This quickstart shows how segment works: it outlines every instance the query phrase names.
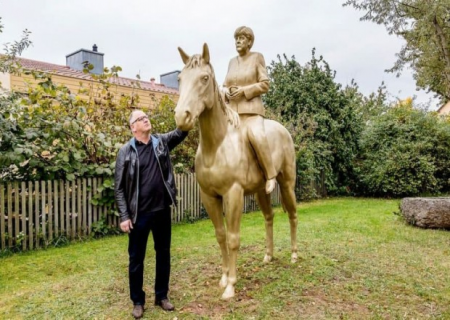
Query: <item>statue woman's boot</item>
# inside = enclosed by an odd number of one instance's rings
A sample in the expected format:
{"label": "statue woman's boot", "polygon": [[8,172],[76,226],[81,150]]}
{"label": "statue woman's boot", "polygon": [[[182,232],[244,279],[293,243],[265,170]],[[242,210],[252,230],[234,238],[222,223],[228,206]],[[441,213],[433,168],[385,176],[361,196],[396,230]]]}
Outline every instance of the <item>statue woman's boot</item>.
{"label": "statue woman's boot", "polygon": [[266,181],[265,190],[267,194],[271,193],[274,189],[276,185],[276,179],[274,178],[270,179],[269,179]]}

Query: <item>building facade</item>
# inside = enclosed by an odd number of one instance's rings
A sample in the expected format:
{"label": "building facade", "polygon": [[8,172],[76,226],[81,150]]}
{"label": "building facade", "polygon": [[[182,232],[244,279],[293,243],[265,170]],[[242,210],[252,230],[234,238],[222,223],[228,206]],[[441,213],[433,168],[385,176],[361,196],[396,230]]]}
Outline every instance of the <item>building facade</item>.
{"label": "building facade", "polygon": [[440,107],[437,111],[440,115],[446,115],[450,114],[450,101]]}
{"label": "building facade", "polygon": [[[17,59],[23,70],[32,70],[45,72],[52,75],[52,81],[56,84],[64,85],[74,94],[79,94],[82,96],[86,88],[92,87],[96,87],[101,83],[92,76],[102,74],[104,65],[103,60],[104,54],[97,51],[97,46],[93,45],[93,50],[80,49],[66,56],[66,65],[59,65],[51,63],[21,58]],[[139,98],[133,106],[143,109],[151,109],[155,108],[163,97],[167,96],[174,101],[177,102],[179,94],[177,81],[175,81],[179,71],[174,71],[161,75],[161,80],[168,83],[156,83],[154,78],[147,81],[122,77],[112,77],[107,80],[110,84],[109,92],[114,95],[114,99],[119,99],[123,96],[138,96]],[[37,81],[31,75],[23,73],[19,74],[5,73],[0,73],[0,93],[6,91],[13,90],[19,92],[27,92],[29,86],[37,85]],[[94,68],[87,73],[82,71],[90,63]]]}

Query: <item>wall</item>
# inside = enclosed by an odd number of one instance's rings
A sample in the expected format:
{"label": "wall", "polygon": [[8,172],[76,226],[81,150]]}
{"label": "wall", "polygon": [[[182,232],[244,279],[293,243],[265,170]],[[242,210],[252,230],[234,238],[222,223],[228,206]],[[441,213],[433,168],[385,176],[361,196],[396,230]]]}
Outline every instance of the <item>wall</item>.
{"label": "wall", "polygon": [[0,72],[0,92],[11,89],[11,82],[10,78],[11,78],[9,73],[4,73]]}
{"label": "wall", "polygon": [[[159,100],[166,95],[176,102],[178,101],[178,95],[148,90],[147,89],[133,88],[126,86],[112,84],[109,91],[118,99],[120,99],[121,95],[127,95],[138,94],[140,102],[136,105],[140,108],[145,109],[153,109],[156,107]],[[81,84],[83,88],[89,88],[90,85],[95,84],[95,82],[91,80],[86,80],[58,75],[53,75],[52,80],[57,84],[65,84],[72,93],[78,94]],[[22,74],[21,76],[13,75],[11,77],[11,88],[17,91],[23,92],[27,92],[27,82],[34,86],[38,83],[31,76]]]}
{"label": "wall", "polygon": [[447,114],[449,114],[450,112],[450,101],[449,101],[438,110],[438,113],[442,115]]}

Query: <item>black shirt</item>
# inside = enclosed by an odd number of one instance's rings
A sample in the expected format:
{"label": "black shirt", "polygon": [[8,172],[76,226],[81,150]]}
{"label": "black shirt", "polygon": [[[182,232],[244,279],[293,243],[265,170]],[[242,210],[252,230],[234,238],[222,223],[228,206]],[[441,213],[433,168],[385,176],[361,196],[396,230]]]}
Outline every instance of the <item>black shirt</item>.
{"label": "black shirt", "polygon": [[146,214],[161,210],[166,207],[168,194],[166,189],[158,162],[156,158],[151,139],[147,144],[142,143],[136,140],[136,144],[139,160],[139,186],[138,209],[138,214]]}

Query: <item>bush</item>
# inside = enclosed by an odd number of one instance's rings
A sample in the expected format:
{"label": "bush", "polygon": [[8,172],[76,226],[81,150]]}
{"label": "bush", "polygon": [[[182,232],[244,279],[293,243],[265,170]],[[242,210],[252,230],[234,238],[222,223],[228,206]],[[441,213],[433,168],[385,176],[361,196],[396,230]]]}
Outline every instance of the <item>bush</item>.
{"label": "bush", "polygon": [[393,107],[383,114],[370,120],[362,134],[360,142],[361,153],[355,164],[359,177],[359,183],[357,187],[360,193],[368,195],[397,197],[406,196],[414,196],[424,194],[434,194],[449,190],[450,166],[450,123],[433,113],[413,108],[410,99]]}

